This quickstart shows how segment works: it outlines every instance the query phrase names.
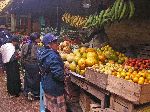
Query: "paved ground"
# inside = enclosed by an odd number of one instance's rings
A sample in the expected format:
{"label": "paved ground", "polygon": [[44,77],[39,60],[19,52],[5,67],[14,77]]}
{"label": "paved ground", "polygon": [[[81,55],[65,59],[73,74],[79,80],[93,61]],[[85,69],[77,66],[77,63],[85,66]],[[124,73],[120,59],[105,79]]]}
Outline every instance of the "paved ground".
{"label": "paved ground", "polygon": [[29,102],[23,95],[22,93],[19,97],[10,98],[7,93],[6,90],[6,86],[5,75],[1,74],[0,75],[0,112],[39,112],[39,101],[35,101]]}

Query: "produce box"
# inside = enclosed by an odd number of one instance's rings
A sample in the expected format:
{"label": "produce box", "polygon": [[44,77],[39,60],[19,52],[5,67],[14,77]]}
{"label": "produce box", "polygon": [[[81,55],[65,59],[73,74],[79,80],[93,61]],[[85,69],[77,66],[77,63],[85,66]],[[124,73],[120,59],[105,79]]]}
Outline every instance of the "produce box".
{"label": "produce box", "polygon": [[95,71],[91,68],[86,68],[85,77],[86,80],[96,85],[101,88],[106,89],[107,84],[107,80],[108,76],[107,74],[100,73]]}
{"label": "produce box", "polygon": [[145,103],[150,102],[150,84],[146,84],[140,85],[136,83],[130,82],[124,79],[119,78],[111,75],[109,75],[108,78],[108,84],[106,89],[109,91],[118,95],[129,101],[133,102],[135,104],[141,104]]}
{"label": "produce box", "polygon": [[110,108],[118,112],[150,112],[149,109],[150,111],[150,103],[147,103],[138,105],[134,104],[131,102],[117,95],[113,94],[112,94],[110,98]]}
{"label": "produce box", "polygon": [[91,100],[89,96],[82,90],[81,91],[79,98],[79,103],[83,112],[89,112],[90,110],[90,106]]}

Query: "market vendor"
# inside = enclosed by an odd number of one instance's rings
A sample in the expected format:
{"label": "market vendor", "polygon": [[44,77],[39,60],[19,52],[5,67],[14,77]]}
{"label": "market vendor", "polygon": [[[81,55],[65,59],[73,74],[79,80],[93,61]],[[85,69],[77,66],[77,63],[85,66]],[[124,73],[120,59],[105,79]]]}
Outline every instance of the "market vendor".
{"label": "market vendor", "polygon": [[81,44],[83,46],[95,48],[99,48],[103,46],[104,46],[109,43],[109,40],[106,33],[105,34],[105,29],[103,28],[97,28],[93,29],[88,29],[87,33],[89,31],[90,32],[88,38],[87,37],[86,42]]}

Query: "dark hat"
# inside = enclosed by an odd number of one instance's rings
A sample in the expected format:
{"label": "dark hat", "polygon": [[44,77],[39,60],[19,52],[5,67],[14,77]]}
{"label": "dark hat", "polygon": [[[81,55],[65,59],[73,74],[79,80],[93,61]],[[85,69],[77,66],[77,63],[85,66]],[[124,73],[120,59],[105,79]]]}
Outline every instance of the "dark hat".
{"label": "dark hat", "polygon": [[30,39],[31,41],[35,41],[36,39],[40,38],[40,34],[37,32],[35,32],[30,35]]}
{"label": "dark hat", "polygon": [[18,42],[19,43],[20,42],[19,37],[13,35],[11,39],[12,42]]}
{"label": "dark hat", "polygon": [[47,33],[43,38],[42,43],[43,41],[44,46],[46,46],[50,43],[54,41],[58,40],[58,38],[50,33]]}

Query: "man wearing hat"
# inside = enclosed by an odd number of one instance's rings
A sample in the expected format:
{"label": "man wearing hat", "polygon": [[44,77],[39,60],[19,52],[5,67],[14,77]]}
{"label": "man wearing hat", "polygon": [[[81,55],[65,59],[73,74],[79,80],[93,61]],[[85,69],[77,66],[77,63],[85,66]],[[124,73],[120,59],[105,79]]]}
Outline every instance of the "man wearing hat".
{"label": "man wearing hat", "polygon": [[58,52],[57,53],[58,48],[58,44],[57,40],[59,40],[55,36],[49,33],[44,36],[42,41],[44,45],[44,47],[43,48],[38,50],[38,58],[40,62],[40,66],[42,74],[42,80],[41,78],[42,87],[44,91],[45,95],[44,97],[45,107],[47,112],[66,112],[66,107],[64,95],[64,64]]}

